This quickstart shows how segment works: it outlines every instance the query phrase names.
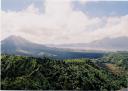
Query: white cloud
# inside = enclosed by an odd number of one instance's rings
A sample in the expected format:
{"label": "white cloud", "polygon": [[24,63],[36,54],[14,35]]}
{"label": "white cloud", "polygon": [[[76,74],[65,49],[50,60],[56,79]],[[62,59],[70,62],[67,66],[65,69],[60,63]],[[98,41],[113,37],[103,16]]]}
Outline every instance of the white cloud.
{"label": "white cloud", "polygon": [[128,21],[128,15],[119,17],[103,17],[105,18],[91,17],[87,16],[86,14],[81,11],[76,11],[72,9],[72,2],[67,0],[51,0],[46,0],[45,3],[45,12],[41,14],[38,9],[33,5],[35,4],[31,4],[28,8],[18,12],[10,11],[7,12],[3,11],[1,12],[2,18],[2,38],[4,38],[10,35],[19,35],[24,37],[28,39],[29,40],[39,43],[78,43],[82,42],[84,43],[92,41],[97,39],[101,39],[107,37],[111,37],[128,36],[128,25],[127,27]]}

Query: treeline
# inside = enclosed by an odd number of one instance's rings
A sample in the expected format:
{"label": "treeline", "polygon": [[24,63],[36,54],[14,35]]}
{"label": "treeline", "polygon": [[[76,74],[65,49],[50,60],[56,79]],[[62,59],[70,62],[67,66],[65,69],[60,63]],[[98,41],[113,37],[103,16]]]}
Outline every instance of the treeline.
{"label": "treeline", "polygon": [[119,89],[123,87],[127,87],[127,75],[118,76],[113,74],[108,71],[101,68],[96,65],[89,59],[82,59],[82,63],[81,61],[77,62],[58,60],[47,58],[46,57],[42,58],[38,58],[21,56],[16,56],[2,55],[1,64],[1,89],[4,90],[115,90]]}

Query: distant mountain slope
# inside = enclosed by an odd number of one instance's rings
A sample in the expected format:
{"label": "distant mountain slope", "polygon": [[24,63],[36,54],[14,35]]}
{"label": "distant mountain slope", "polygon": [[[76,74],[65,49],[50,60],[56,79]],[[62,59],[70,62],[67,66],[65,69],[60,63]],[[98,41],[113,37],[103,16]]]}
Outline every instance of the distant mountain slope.
{"label": "distant mountain slope", "polygon": [[69,44],[59,45],[55,45],[61,48],[61,47],[64,48],[62,47],[67,48],[77,48],[81,49],[79,48],[83,49],[87,49],[98,50],[107,50],[112,51],[110,50],[121,51],[128,51],[128,37],[119,37],[115,38],[105,38],[101,40],[97,40],[89,43],[83,43]]}
{"label": "distant mountain slope", "polygon": [[75,52],[71,51],[58,48],[52,47],[48,47],[44,45],[40,44],[33,43],[21,37],[17,36],[11,36],[1,41],[1,52],[4,54],[11,54],[22,55],[33,56],[38,57],[47,56],[52,57],[65,59],[66,58],[86,58],[84,57],[91,58],[95,58],[100,57],[104,54],[102,53],[93,53],[79,52]]}
{"label": "distant mountain slope", "polygon": [[1,42],[1,47],[2,53],[12,54],[16,54],[29,55],[40,55],[40,54],[42,51],[46,53],[49,53],[47,52],[51,50],[51,48],[49,47],[47,47],[43,45],[33,43],[21,37],[17,36],[11,36],[7,38]]}
{"label": "distant mountain slope", "polygon": [[125,50],[125,49],[128,50],[128,37],[118,37],[116,38],[104,38],[104,39],[93,42],[90,43],[91,46],[92,44],[92,48],[94,46],[100,48],[100,47],[108,49],[115,49],[119,50],[117,49],[122,50],[120,49]]}

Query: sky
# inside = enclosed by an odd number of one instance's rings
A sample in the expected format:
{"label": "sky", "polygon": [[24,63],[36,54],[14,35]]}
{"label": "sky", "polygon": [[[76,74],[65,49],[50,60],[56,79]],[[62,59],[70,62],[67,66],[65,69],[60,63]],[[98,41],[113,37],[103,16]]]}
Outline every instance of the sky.
{"label": "sky", "polygon": [[104,1],[88,0],[90,1],[84,0],[1,0],[1,6],[2,10],[1,11],[2,27],[2,31],[0,31],[2,35],[1,40],[11,35],[14,35],[21,36],[29,40],[37,43],[46,44],[58,44],[79,43],[87,43],[95,40],[99,40],[105,38],[112,38],[124,36],[128,36],[128,1]]}

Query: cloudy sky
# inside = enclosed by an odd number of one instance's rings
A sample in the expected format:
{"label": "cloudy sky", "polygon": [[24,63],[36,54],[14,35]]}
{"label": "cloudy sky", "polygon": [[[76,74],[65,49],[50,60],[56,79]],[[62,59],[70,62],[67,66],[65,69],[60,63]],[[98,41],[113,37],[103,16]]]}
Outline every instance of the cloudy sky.
{"label": "cloudy sky", "polygon": [[2,24],[2,31],[0,31],[2,35],[1,39],[3,39],[11,35],[14,35],[21,36],[33,42],[45,44],[45,43],[49,44],[80,43],[85,43],[105,38],[110,38],[124,36],[128,36],[128,1],[94,1],[88,0],[90,1],[84,0],[1,0],[2,8],[1,12]]}

